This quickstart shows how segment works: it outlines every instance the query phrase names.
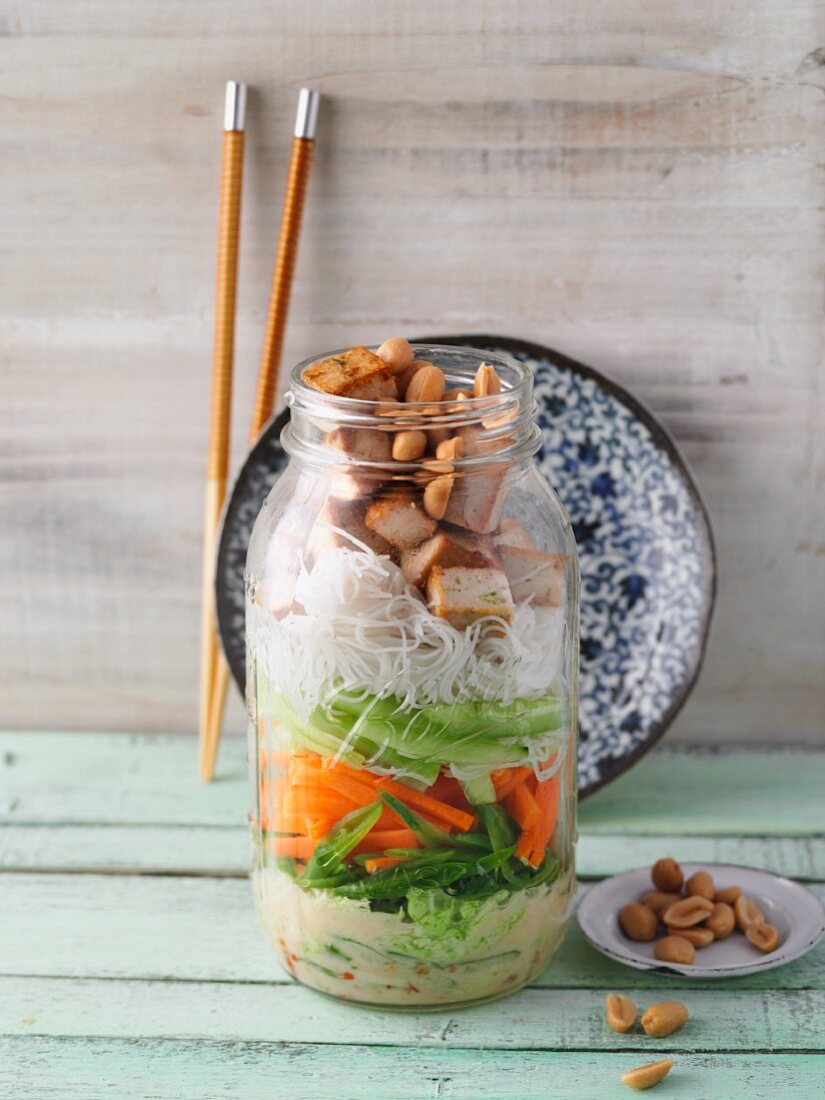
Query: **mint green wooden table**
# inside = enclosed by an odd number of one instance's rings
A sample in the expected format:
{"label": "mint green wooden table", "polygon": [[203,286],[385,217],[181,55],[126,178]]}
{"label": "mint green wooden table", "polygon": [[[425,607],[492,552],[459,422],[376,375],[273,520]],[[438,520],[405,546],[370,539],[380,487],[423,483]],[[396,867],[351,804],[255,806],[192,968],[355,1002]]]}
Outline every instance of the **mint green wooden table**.
{"label": "mint green wooden table", "polygon": [[[231,739],[224,744],[218,781],[208,788],[195,780],[196,743],[185,738],[25,733],[0,736],[0,1097],[93,1100],[100,1097],[272,1100],[467,1098],[607,1098],[633,1095],[619,1083],[619,1073],[668,1051],[676,1066],[654,1095],[698,1099],[825,1096],[825,943],[787,968],[728,982],[686,985],[622,967],[601,957],[572,929],[556,961],[532,987],[505,1001],[470,1011],[414,1015],[380,1014],[334,1003],[294,984],[282,973],[259,928],[245,875],[248,858],[244,745]],[[582,806],[579,867],[582,883],[668,855],[683,859],[746,862],[804,880],[825,896],[825,754],[801,751],[721,752],[662,749]],[[690,1025],[664,1041],[615,1034],[603,1023],[602,1002],[607,991],[626,991],[641,1006],[676,995],[691,1011]]]}

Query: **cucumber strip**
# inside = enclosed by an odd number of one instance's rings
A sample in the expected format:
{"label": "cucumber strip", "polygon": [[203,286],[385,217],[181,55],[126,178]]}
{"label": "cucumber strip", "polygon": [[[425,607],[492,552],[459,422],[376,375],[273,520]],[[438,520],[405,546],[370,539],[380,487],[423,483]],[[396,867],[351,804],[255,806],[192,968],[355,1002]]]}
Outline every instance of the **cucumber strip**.
{"label": "cucumber strip", "polygon": [[476,805],[495,803],[497,797],[490,773],[460,782],[465,795],[471,804]]}

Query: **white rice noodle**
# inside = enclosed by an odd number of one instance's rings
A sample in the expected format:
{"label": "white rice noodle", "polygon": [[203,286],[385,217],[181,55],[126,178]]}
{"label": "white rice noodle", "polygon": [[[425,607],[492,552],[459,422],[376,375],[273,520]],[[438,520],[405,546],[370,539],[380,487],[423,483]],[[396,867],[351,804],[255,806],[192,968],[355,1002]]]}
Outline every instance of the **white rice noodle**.
{"label": "white rice noodle", "polygon": [[320,554],[309,571],[302,562],[295,582],[293,608],[278,620],[259,608],[253,614],[257,658],[271,684],[287,697],[300,716],[305,717],[334,690],[361,691],[381,697],[397,695],[402,706],[420,706],[469,700],[496,700],[506,704],[517,698],[536,698],[561,685],[564,620],[560,609],[517,605],[511,625],[494,616],[479,619],[462,632],[430,613],[418,590],[408,584],[400,568],[385,556],[378,556],[360,543],[357,548],[337,547]]}

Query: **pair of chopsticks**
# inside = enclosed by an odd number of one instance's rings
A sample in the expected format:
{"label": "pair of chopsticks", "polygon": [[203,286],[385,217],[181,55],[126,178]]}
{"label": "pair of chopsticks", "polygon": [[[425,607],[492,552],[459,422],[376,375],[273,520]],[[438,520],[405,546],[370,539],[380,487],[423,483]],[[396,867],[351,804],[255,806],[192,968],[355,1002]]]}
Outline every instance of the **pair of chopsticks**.
{"label": "pair of chopsticks", "polygon": [[[201,779],[212,781],[229,679],[228,667],[219,649],[215,623],[214,590],[214,560],[219,520],[226,492],[229,448],[239,233],[247,86],[229,81],[226,92],[221,179],[214,339],[203,556],[199,735]],[[319,101],[319,94],[303,87],[300,92],[277,251],[272,278],[266,325],[249,436],[250,445],[254,443],[273,411],[305,197],[313,151]]]}

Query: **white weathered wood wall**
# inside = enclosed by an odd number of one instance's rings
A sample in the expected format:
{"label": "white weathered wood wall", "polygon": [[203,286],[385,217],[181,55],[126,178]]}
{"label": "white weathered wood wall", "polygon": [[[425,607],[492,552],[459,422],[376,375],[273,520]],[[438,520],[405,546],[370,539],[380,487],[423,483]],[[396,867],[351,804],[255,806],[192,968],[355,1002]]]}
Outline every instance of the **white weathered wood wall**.
{"label": "white weathered wood wall", "polygon": [[816,741],[823,733],[824,576],[820,212],[822,11],[813,0],[523,0],[516,2],[409,0],[199,0],[7,0],[0,15],[0,726],[188,730],[195,722],[200,535],[223,83],[230,77],[252,84],[242,249],[234,457],[242,456],[298,85],[309,82],[326,93],[285,361],[324,347],[424,330],[501,332],[547,342],[612,374],[650,404],[673,432],[695,470],[714,520],[722,572],[718,614],[703,680],[672,734],[683,739]]}

